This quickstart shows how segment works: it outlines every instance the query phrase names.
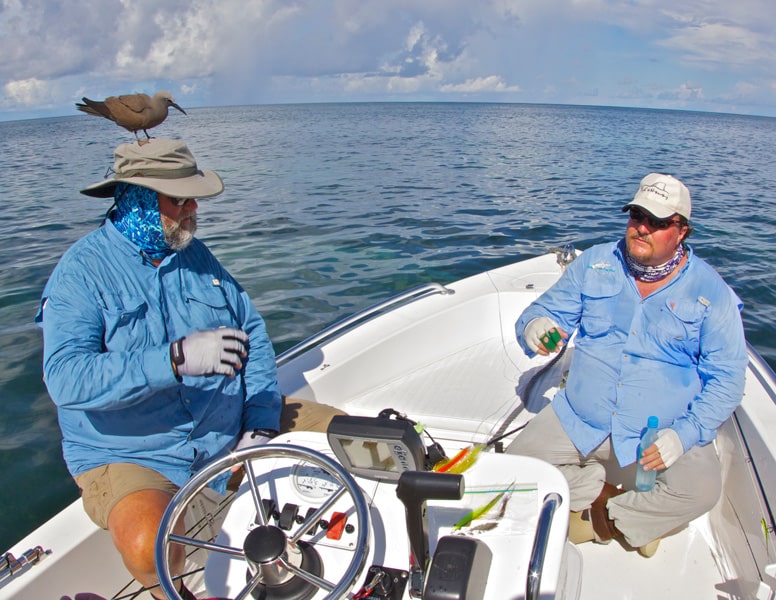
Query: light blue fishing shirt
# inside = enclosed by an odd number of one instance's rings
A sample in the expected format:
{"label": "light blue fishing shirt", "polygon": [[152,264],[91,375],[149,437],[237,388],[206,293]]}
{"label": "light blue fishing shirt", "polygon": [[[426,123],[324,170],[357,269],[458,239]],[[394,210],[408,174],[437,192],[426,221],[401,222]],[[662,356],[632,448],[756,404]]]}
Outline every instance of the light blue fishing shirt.
{"label": "light blue fishing shirt", "polygon": [[534,356],[524,341],[526,323],[542,315],[551,318],[569,335],[576,330],[574,355],[565,385],[558,392],[551,403],[568,436],[583,455],[587,455],[611,435],[611,442],[621,467],[635,462],[640,434],[651,414],[659,417],[659,429],[670,427],[677,432],[685,450],[713,441],[717,429],[741,402],[748,359],[741,316],[742,302],[717,273],[687,247],[687,261],[670,283],[643,299],[623,259],[624,240],[592,247],[570,264],[560,279],[525,310],[515,325],[519,344],[529,356]]}
{"label": "light blue fishing shirt", "polygon": [[[157,267],[130,241],[121,235],[110,221],[74,244],[63,256],[46,285],[36,321],[44,330],[44,377],[50,395],[57,406],[64,458],[73,476],[103,464],[121,462],[136,463],[158,471],[179,486],[207,462],[233,449],[242,431],[257,428],[278,429],[281,406],[274,352],[262,319],[246,293],[197,238],[183,250],[169,255]],[[194,332],[223,326],[242,329],[249,334],[249,348],[242,372],[233,378],[219,375],[175,378],[169,356],[170,342]]]}

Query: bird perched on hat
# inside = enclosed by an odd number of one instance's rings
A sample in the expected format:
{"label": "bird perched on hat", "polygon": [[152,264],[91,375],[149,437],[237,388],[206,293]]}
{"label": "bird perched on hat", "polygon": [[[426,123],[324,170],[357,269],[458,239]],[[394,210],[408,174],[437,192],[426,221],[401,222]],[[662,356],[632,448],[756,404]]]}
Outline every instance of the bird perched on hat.
{"label": "bird perched on hat", "polygon": [[80,192],[91,197],[106,198],[115,196],[115,189],[118,184],[130,184],[147,188],[173,198],[208,198],[220,194],[224,188],[223,182],[218,174],[212,171],[198,168],[196,160],[186,144],[180,140],[153,138],[147,141],[122,144],[116,148],[114,155],[113,176],[85,188]]}
{"label": "bird perched on hat", "polygon": [[173,107],[183,113],[187,114],[174,100],[171,94],[167,91],[158,91],[151,97],[143,93],[108,97],[103,101],[96,101],[86,98],[82,98],[83,103],[75,103],[78,110],[94,116],[103,117],[113,121],[122,127],[134,133],[139,142],[137,133],[140,129],[146,134],[147,140],[151,137],[146,130],[159,125],[167,118],[169,107]]}

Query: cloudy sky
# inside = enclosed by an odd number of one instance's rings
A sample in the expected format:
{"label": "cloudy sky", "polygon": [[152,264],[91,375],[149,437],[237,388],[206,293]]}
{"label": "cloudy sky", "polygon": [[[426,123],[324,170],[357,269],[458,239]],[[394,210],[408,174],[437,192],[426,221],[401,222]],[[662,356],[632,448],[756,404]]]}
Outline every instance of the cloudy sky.
{"label": "cloudy sky", "polygon": [[472,101],[550,103],[667,108],[776,116],[776,4],[771,0],[0,0],[0,120],[75,114],[73,103],[83,96],[98,99],[118,94],[168,89],[183,107],[247,104],[358,101]]}

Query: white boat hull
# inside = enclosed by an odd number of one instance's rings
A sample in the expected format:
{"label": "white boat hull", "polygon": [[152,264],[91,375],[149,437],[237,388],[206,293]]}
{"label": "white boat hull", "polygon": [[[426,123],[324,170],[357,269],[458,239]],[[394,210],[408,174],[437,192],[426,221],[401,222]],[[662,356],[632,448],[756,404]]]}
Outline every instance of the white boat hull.
{"label": "white boat hull", "polygon": [[[325,337],[317,344],[280,357],[279,381],[285,395],[336,405],[352,415],[375,416],[384,408],[393,408],[422,423],[451,455],[460,448],[481,442],[526,422],[551,399],[564,369],[562,360],[544,372],[545,358],[529,360],[515,342],[514,323],[524,308],[556,280],[562,270],[552,254],[502,267],[449,285],[450,294],[433,290],[426,296],[380,313],[355,319],[357,325]],[[485,599],[525,598],[527,563],[540,505],[548,492],[557,491],[564,501],[554,520],[541,597],[596,599],[649,598],[774,598],[776,555],[771,507],[776,495],[776,440],[770,433],[776,430],[774,374],[752,349],[744,400],[733,418],[722,427],[716,444],[723,465],[724,495],[711,512],[663,540],[657,554],[649,560],[616,544],[574,546],[564,541],[568,519],[567,489],[557,470],[545,465],[528,478],[538,478],[534,509],[525,521],[526,535],[515,535],[508,550],[494,543],[498,556]],[[87,591],[113,598],[132,590],[106,532],[98,531],[82,513],[78,501],[10,550],[15,557],[38,545],[51,552],[38,563],[0,583],[0,598],[55,598]],[[371,547],[384,549],[377,557],[393,568],[407,569],[407,547],[402,505],[386,490],[369,496],[385,524]],[[502,474],[529,470],[517,457],[489,453],[481,458],[469,479],[504,482]],[[326,452],[326,444],[312,434],[293,434],[278,441],[302,443]],[[207,498],[190,511],[190,522],[215,510]],[[188,587],[204,595],[204,580],[199,574]],[[429,504],[430,515],[441,509],[433,502]],[[226,583],[217,593],[235,591]],[[503,562],[507,552],[517,563]],[[434,530],[444,533],[450,522]]]}

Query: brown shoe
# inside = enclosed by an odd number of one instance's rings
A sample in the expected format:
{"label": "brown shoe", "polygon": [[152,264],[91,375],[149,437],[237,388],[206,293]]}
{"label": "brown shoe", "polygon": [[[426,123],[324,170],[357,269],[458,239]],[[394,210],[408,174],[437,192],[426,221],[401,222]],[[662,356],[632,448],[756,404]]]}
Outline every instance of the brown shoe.
{"label": "brown shoe", "polygon": [[[180,584],[180,589],[178,592],[182,600],[197,600],[196,596],[184,585],[182,580]],[[154,599],[158,599],[158,597],[152,593],[151,595]],[[161,590],[157,588],[157,592],[161,592]]]}
{"label": "brown shoe", "polygon": [[180,597],[181,595],[182,600],[197,600],[196,596],[188,589],[185,585],[181,584]]}
{"label": "brown shoe", "polygon": [[614,538],[621,539],[622,535],[616,528],[612,519],[610,519],[606,505],[609,499],[625,492],[606,481],[598,497],[593,502],[589,510],[591,524],[596,536],[596,540],[600,542],[606,542]]}

